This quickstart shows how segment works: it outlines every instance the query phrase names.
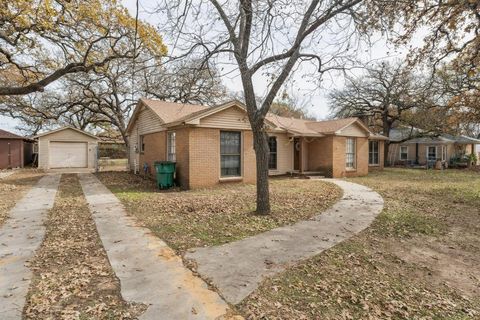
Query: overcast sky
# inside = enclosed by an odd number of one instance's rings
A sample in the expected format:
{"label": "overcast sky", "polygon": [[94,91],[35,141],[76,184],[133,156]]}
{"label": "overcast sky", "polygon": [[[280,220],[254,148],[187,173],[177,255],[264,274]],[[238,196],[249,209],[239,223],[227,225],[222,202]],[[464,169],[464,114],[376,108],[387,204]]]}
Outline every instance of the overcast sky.
{"label": "overcast sky", "polygon": [[[304,104],[312,115],[319,119],[323,119],[327,118],[329,114],[328,103],[326,96],[331,89],[341,87],[343,83],[343,77],[340,75],[326,75],[322,80],[322,87],[318,90],[316,85],[310,83],[303,79],[300,72],[295,75],[294,81],[294,85],[290,86],[290,90],[289,94],[293,95],[296,99],[304,100]],[[387,45],[386,41],[379,38],[372,47],[358,53],[359,57],[364,61],[376,61],[386,59],[398,59],[403,57],[405,50],[401,53],[395,52],[392,47]],[[155,14],[150,14],[144,9],[148,9],[155,1],[147,0],[140,0],[139,18],[157,26],[161,18]],[[222,80],[229,90],[235,92],[241,91],[241,84],[238,76],[229,75],[229,77],[223,77]],[[11,131],[16,131],[15,128],[18,124],[18,122],[10,118],[0,116],[0,128],[4,128]],[[122,0],[123,4],[126,6],[133,16],[135,15],[135,0]],[[258,93],[266,89],[266,80],[258,79],[255,84]],[[166,43],[171,49],[171,43]]]}

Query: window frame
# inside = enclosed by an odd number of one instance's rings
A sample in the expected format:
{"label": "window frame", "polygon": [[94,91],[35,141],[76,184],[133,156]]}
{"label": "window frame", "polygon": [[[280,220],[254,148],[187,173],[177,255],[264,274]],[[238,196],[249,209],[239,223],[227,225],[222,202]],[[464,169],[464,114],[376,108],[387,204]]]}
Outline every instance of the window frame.
{"label": "window frame", "polygon": [[[438,153],[437,146],[427,146],[426,155],[427,161],[436,161],[438,158]],[[435,157],[434,159],[430,158],[430,148],[434,148],[435,152]]]}
{"label": "window frame", "polygon": [[[219,156],[220,164],[219,162],[220,170],[220,179],[230,179],[241,178],[243,174],[242,166],[243,162],[242,156],[243,144],[243,140],[242,133],[241,131],[229,130],[222,130],[220,131],[219,142],[219,150],[220,158]],[[238,149],[239,153],[227,153],[223,154],[222,151],[222,134],[226,133],[233,133],[239,136],[239,142]],[[225,156],[238,156],[239,164],[238,171],[238,175],[224,175],[222,171],[223,171],[222,164],[222,158]]]}
{"label": "window frame", "polygon": [[[380,162],[380,153],[379,146],[380,144],[378,140],[370,140],[369,143],[369,166],[379,166]],[[371,149],[372,144],[375,144],[376,146],[376,150],[372,151],[372,147]],[[375,156],[374,158],[375,153],[377,155],[376,159],[376,163],[375,161],[371,161],[372,159],[375,160]]]}
{"label": "window frame", "polygon": [[[176,132],[174,131],[167,131],[167,135],[166,154],[167,152],[166,157],[167,161],[177,162],[176,161]],[[173,135],[173,143],[172,145],[172,140],[171,138]],[[173,158],[170,156],[173,155]],[[173,148],[173,152],[171,152],[172,150]]]}
{"label": "window frame", "polygon": [[[268,169],[271,170],[278,170],[278,141],[276,136],[269,136],[268,140],[269,150],[269,156]],[[271,166],[271,157],[273,153],[275,156],[275,161],[274,166]],[[271,140],[274,140],[275,142],[275,151],[272,151]]]}
{"label": "window frame", "polygon": [[145,146],[144,137],[146,136],[142,135],[139,135],[139,152],[143,154],[145,151]]}
{"label": "window frame", "polygon": [[[409,159],[409,146],[400,146],[399,151],[399,157],[400,161],[408,161]],[[402,152],[402,148],[406,148],[406,152]],[[406,154],[406,158],[404,158],[403,159],[402,154]]]}
{"label": "window frame", "polygon": [[[357,158],[356,160],[357,154],[357,143],[356,138],[350,137],[346,138],[345,147],[345,166],[348,171],[355,171],[357,166]],[[349,161],[349,157],[350,153],[352,156],[352,166],[349,166],[350,162]],[[350,142],[352,143],[352,151],[354,152],[349,152]]]}

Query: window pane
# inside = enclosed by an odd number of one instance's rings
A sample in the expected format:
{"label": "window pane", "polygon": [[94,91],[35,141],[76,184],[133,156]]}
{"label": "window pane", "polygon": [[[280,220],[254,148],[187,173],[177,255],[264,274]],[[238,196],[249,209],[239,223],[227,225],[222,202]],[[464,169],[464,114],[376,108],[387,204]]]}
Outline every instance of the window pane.
{"label": "window pane", "polygon": [[346,167],[349,168],[355,168],[355,139],[351,138],[347,138],[346,143]]}
{"label": "window pane", "polygon": [[221,132],[221,154],[240,154],[240,132]]}
{"label": "window pane", "polygon": [[379,156],[378,153],[378,141],[370,141],[369,144],[369,164],[373,165],[377,165]]}
{"label": "window pane", "polygon": [[167,160],[170,161],[176,161],[176,147],[175,143],[176,136],[175,132],[169,132],[167,136]]}
{"label": "window pane", "polygon": [[269,152],[270,150],[269,157],[269,169],[277,169],[277,141],[276,137],[269,137]]}
{"label": "window pane", "polygon": [[240,156],[238,155],[222,155],[221,158],[221,175],[224,176],[240,176]]}
{"label": "window pane", "polygon": [[221,164],[221,176],[241,176],[241,132],[232,132],[222,131],[220,135],[220,142]]}

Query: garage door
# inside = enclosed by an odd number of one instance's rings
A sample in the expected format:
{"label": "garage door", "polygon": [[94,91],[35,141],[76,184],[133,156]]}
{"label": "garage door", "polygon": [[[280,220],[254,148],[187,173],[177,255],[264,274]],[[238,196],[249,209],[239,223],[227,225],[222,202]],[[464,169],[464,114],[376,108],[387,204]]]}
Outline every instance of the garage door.
{"label": "garage door", "polygon": [[81,142],[50,142],[49,157],[49,168],[82,168],[87,167],[88,162],[87,159],[87,143]]}

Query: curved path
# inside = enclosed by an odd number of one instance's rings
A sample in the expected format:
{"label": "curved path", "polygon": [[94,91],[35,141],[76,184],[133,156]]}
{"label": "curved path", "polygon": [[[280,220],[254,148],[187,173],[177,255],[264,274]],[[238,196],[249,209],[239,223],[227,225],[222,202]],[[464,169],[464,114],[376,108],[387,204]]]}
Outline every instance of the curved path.
{"label": "curved path", "polygon": [[262,279],[284,270],[291,264],[318,254],[349,238],[369,226],[374,219],[383,210],[383,199],[379,194],[364,186],[343,180],[329,179],[324,181],[335,183],[344,190],[343,196],[340,201],[324,212],[309,220],[300,222],[293,225],[274,229],[258,235],[220,246],[191,249],[186,255],[186,259],[194,260],[197,264],[199,273],[205,278],[210,279],[227,301],[233,304],[239,303],[253,291],[257,288]]}

